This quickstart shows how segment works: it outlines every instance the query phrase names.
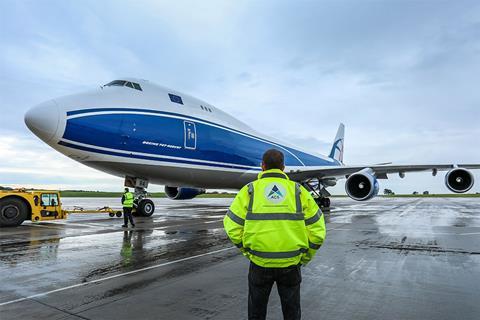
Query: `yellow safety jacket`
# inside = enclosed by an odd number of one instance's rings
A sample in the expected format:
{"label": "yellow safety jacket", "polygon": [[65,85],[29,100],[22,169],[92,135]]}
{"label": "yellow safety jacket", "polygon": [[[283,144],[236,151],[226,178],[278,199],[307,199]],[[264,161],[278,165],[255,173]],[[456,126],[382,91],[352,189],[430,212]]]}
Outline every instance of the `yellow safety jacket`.
{"label": "yellow safety jacket", "polygon": [[301,263],[306,264],[311,260],[324,241],[326,234],[325,224],[323,214],[308,191],[298,183],[291,181],[285,173],[277,169],[272,169],[260,173],[257,180],[248,184],[241,189],[232,203],[224,219],[224,226],[227,234],[233,243],[241,250],[244,255],[254,263],[263,267],[282,268]]}
{"label": "yellow safety jacket", "polygon": [[123,207],[132,208],[133,208],[134,204],[134,197],[133,193],[129,192],[125,192],[127,193],[124,193],[124,197],[123,204],[122,202]]}

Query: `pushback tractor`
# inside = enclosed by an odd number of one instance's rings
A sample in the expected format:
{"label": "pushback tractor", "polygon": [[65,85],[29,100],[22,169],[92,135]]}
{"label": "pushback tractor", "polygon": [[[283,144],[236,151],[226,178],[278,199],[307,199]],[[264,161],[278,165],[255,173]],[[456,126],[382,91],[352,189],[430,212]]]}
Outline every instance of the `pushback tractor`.
{"label": "pushback tractor", "polygon": [[66,219],[69,214],[82,213],[106,213],[111,217],[122,217],[122,211],[116,211],[109,207],[105,207],[92,210],[86,210],[80,207],[76,207],[72,210],[63,210],[61,204],[60,191],[56,191],[38,190],[28,191],[24,189],[0,191],[0,227],[6,227],[19,226],[26,220],[30,220],[34,222],[50,221],[55,220]]}

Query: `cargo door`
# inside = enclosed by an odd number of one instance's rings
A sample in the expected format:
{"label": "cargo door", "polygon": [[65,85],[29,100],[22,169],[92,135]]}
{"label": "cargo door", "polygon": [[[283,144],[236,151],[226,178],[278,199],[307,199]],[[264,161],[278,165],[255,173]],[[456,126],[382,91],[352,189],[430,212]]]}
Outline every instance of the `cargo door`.
{"label": "cargo door", "polygon": [[190,149],[195,150],[196,148],[196,130],[195,123],[187,121],[184,121],[184,145],[185,149]]}

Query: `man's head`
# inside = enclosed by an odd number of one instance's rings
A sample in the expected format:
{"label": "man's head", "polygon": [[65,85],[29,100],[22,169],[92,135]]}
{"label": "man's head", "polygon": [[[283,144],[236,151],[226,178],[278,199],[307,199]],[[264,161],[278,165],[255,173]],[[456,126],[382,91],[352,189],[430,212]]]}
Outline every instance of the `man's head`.
{"label": "man's head", "polygon": [[262,170],[264,171],[272,169],[279,169],[283,171],[285,169],[284,160],[284,154],[280,151],[276,149],[269,149],[263,154],[262,163]]}
{"label": "man's head", "polygon": [[125,192],[129,192],[129,188],[125,188]]}

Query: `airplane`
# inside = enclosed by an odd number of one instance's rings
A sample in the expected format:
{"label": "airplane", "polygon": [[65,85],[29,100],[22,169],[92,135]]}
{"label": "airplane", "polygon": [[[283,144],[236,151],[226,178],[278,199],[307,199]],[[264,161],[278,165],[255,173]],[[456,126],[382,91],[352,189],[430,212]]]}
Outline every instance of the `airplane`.
{"label": "airplane", "polygon": [[354,166],[345,165],[343,161],[345,126],[341,123],[328,156],[313,153],[262,134],[213,105],[183,93],[160,86],[149,81],[133,78],[112,81],[94,90],[53,99],[33,107],[25,115],[25,123],[32,132],[54,149],[74,160],[93,168],[125,179],[125,186],[134,188],[138,216],[151,216],[156,208],[145,192],[149,183],[165,185],[165,193],[171,199],[178,200],[191,199],[205,192],[205,189],[238,189],[256,179],[261,169],[262,154],[268,149],[275,148],[283,152],[285,157],[286,172],[289,178],[300,183],[310,191],[320,206],[324,208],[330,208],[328,187],[335,186],[339,179],[346,179],[345,190],[349,197],[360,202],[376,197],[379,190],[378,179],[387,179],[387,175],[397,173],[402,179],[406,172],[429,171],[435,176],[438,171],[446,171],[445,184],[451,192],[464,193],[471,189],[475,178],[469,169],[480,169],[480,164],[395,165],[390,163]]}

